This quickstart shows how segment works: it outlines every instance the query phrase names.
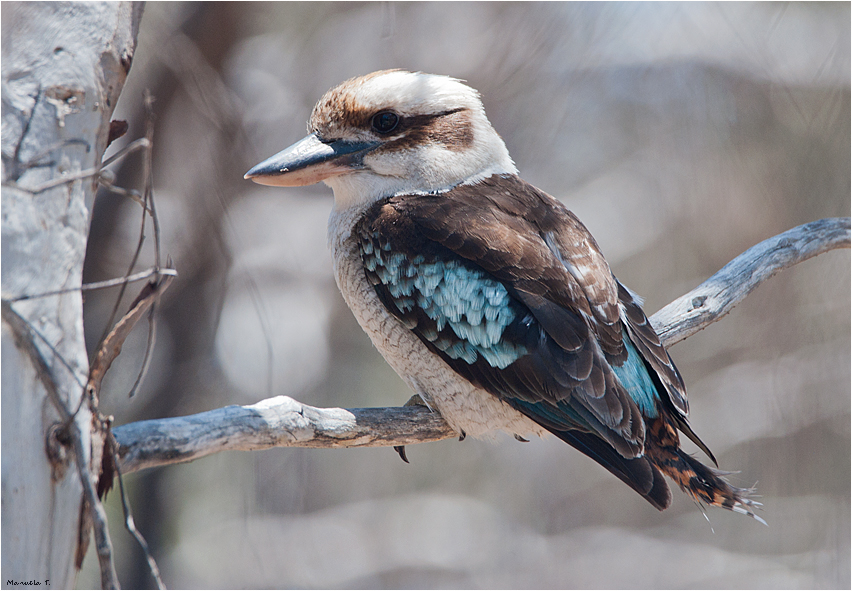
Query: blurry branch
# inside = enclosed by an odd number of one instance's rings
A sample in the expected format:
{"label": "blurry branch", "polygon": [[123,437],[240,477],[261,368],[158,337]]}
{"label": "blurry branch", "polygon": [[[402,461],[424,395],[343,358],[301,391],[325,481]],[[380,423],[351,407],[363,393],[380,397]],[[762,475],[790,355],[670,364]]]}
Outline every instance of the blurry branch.
{"label": "blurry branch", "polygon": [[[315,408],[280,395],[249,406],[230,406],[190,416],[137,422],[115,428],[114,435],[119,446],[118,459],[120,470],[125,474],[147,468],[190,461],[217,452],[229,450],[251,451],[277,447],[301,447],[324,448],[400,446],[441,440],[457,436],[438,414],[423,406],[363,409]],[[651,321],[666,346],[679,342],[721,318],[761,283],[778,272],[827,251],[850,246],[850,218],[829,218],[803,225],[766,240],[744,252],[695,289],[670,304],[651,317]]]}
{"label": "blurry branch", "polygon": [[164,44],[160,46],[157,55],[163,65],[172,71],[186,90],[187,95],[201,114],[213,125],[221,131],[227,125],[235,121],[241,121],[240,113],[245,112],[240,106],[240,99],[222,79],[219,73],[206,59],[194,41],[179,30],[172,30]]}

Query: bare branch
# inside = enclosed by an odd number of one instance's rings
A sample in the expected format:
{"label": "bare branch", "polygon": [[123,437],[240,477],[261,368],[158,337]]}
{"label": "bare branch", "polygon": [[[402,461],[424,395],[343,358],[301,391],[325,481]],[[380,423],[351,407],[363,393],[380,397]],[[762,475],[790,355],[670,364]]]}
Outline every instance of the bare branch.
{"label": "bare branch", "polygon": [[190,461],[214,453],[228,450],[251,451],[279,447],[302,447],[325,448],[398,446],[441,440],[458,436],[440,416],[421,406],[359,409],[317,408],[305,405],[289,397],[279,396],[248,406],[231,406],[183,417],[136,422],[113,429],[119,447],[118,457],[121,472],[125,474],[147,468]]}
{"label": "bare branch", "polygon": [[108,451],[112,456],[113,462],[116,467],[120,495],[125,521],[125,527],[135,539],[145,554],[149,569],[157,585],[158,589],[166,589],[161,577],[159,568],[146,540],[136,527],[125,488],[122,474],[117,465],[117,453],[118,445],[114,438],[114,435],[110,431],[108,442]]}
{"label": "bare branch", "polygon": [[[446,439],[457,435],[439,415],[422,406],[359,409],[315,408],[280,395],[249,406],[231,406],[185,417],[143,421],[115,428],[114,433],[119,446],[118,458],[121,472],[125,474],[147,468],[190,461],[219,451],[234,450],[248,451],[279,447],[305,447],[322,448],[400,446]],[[684,339],[724,316],[758,285],[778,272],[826,251],[850,246],[850,218],[830,218],[803,225],[773,237],[749,249],[695,289],[664,308],[650,318],[664,344],[669,346]]]}
{"label": "bare branch", "polygon": [[170,268],[163,269],[152,267],[135,274],[123,277],[97,282],[93,282],[84,284],[79,287],[74,287],[35,294],[27,294],[15,297],[8,298],[3,298],[3,301],[12,303],[26,300],[70,293],[76,291],[89,291],[109,288],[147,279],[153,275],[177,277],[177,270]]}
{"label": "bare branch", "polygon": [[139,320],[159,299],[163,292],[168,288],[175,276],[174,274],[163,275],[161,279],[147,283],[131,305],[129,310],[116,324],[102,341],[93,359],[90,367],[88,388],[97,398],[102,380],[111,365],[120,353],[124,342]]}
{"label": "bare branch", "polygon": [[665,346],[669,347],[685,339],[725,316],[730,311],[760,284],[781,271],[830,250],[850,247],[850,218],[827,218],[799,226],[768,239],[750,248],[730,262],[710,278],[688,293],[672,302],[653,315],[650,319],[653,326]]}
{"label": "bare branch", "polygon": [[[154,228],[155,250],[155,268],[161,268],[159,223],[154,205],[153,196],[152,160],[154,116],[152,107],[153,97],[146,91],[145,99],[146,115],[146,137],[129,145],[125,151],[140,149],[144,150],[144,170],[143,207],[140,231],[137,245],[126,275],[130,276],[131,272],[136,265],[146,238],[145,232],[146,222],[150,215]],[[126,284],[122,284],[114,305],[99,342],[105,341],[107,334],[113,324],[126,288]],[[119,155],[115,155],[105,162],[110,163]],[[105,183],[109,186],[109,182]]]}
{"label": "bare branch", "polygon": [[[3,183],[3,186],[11,187],[32,195],[36,195],[56,187],[77,181],[104,174],[107,184],[110,184],[108,171],[104,171],[105,167],[117,160],[139,149],[146,149],[150,147],[150,141],[146,138],[142,138],[130,144],[98,166],[83,170],[76,173],[64,175],[44,182],[33,187],[25,187],[13,182]],[[62,147],[71,143],[86,143],[78,139],[73,141],[68,140],[58,144],[51,146],[51,150],[58,147]]]}

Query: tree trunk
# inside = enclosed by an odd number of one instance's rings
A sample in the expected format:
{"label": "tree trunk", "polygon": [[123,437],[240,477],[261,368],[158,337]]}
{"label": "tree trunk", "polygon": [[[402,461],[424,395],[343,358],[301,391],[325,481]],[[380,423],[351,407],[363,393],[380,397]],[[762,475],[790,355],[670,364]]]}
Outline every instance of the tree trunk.
{"label": "tree trunk", "polygon": [[[88,365],[83,329],[81,292],[77,290],[43,297],[31,297],[80,286],[89,225],[89,210],[97,184],[97,175],[84,173],[98,167],[109,141],[110,118],[131,64],[143,4],[123,3],[3,3],[2,96],[2,284],[3,306],[2,355],[2,586],[27,583],[68,589],[74,585],[76,557],[85,550],[90,528],[87,495],[91,495],[92,476],[100,471],[101,438],[92,436],[92,415],[85,399]],[[98,538],[99,556],[104,541]]]}

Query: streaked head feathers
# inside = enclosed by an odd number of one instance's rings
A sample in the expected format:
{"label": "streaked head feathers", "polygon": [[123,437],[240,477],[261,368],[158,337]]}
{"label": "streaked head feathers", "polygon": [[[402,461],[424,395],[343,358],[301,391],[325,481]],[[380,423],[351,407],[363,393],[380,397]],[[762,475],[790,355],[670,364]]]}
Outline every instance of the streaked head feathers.
{"label": "streaked head feathers", "polygon": [[513,174],[517,172],[504,143],[488,121],[478,92],[454,78],[399,70],[385,70],[348,80],[332,88],[318,101],[310,117],[308,138],[253,168],[246,176],[262,184],[299,185],[323,181],[334,189],[337,208],[362,206],[377,199],[404,192],[446,190],[462,183],[485,178],[494,174]]}

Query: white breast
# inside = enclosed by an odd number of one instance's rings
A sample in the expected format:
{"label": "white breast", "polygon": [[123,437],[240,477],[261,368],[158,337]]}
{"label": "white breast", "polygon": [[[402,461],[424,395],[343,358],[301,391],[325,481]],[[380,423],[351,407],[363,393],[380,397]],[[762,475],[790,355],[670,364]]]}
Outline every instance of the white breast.
{"label": "white breast", "polygon": [[332,253],[336,281],[344,299],[362,328],[385,359],[402,379],[434,409],[438,410],[451,427],[458,432],[477,437],[499,430],[518,435],[544,435],[544,429],[491,394],[478,388],[457,374],[437,356],[427,349],[420,339],[388,312],[367,279],[361,261],[358,241],[350,232],[365,208],[352,208],[342,211],[334,208],[329,220],[329,243]]}

